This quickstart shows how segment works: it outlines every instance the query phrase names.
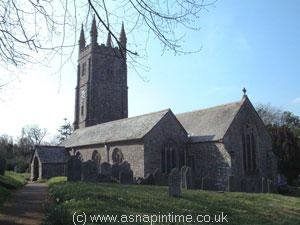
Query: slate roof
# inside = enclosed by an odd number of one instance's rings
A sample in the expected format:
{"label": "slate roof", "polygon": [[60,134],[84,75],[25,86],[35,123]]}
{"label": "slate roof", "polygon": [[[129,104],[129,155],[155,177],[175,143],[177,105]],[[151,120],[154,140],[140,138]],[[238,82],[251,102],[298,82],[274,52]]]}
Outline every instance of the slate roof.
{"label": "slate roof", "polygon": [[239,110],[244,101],[241,101],[227,104],[201,110],[184,113],[176,115],[177,118],[189,134],[191,142],[205,142],[221,140],[225,134]]}
{"label": "slate roof", "polygon": [[67,148],[78,146],[90,145],[95,144],[100,144],[119,141],[132,140],[141,139],[171,110],[167,109],[162,111],[129,118],[112,121],[88,127],[75,130],[72,135],[62,144]]}
{"label": "slate roof", "polygon": [[39,158],[42,164],[43,163],[64,163],[68,161],[69,155],[65,148],[64,147],[56,146],[36,146],[35,148],[37,152]]}

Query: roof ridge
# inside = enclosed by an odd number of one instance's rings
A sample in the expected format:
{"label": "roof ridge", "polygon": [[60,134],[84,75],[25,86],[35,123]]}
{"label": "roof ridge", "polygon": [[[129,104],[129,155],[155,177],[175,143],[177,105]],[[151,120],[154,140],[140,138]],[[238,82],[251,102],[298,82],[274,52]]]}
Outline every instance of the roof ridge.
{"label": "roof ridge", "polygon": [[63,148],[63,146],[57,145],[52,145],[44,144],[46,145],[41,144],[43,145],[36,145],[34,146],[38,148],[41,147],[52,147]]}
{"label": "roof ridge", "polygon": [[163,110],[146,114],[128,118],[112,121],[84,128],[78,129],[64,142],[66,148],[73,146],[79,146],[113,142],[127,140],[135,140],[140,139],[146,134],[163,118],[171,112],[170,108]]}
{"label": "roof ridge", "polygon": [[224,104],[214,106],[201,109],[195,110],[190,111],[177,114],[176,115],[176,116],[180,116],[186,114],[198,112],[203,111],[210,110],[223,107],[236,104],[241,104],[244,102],[240,101],[234,101],[236,102],[232,102]]}
{"label": "roof ridge", "polygon": [[122,121],[130,120],[133,119],[146,116],[150,116],[151,115],[160,113],[164,112],[168,113],[166,112],[170,111],[170,108],[169,108],[167,109],[166,109],[158,111],[145,114],[135,116],[121,119],[110,121],[103,123],[98,124],[91,126],[83,128],[82,128],[75,130],[75,132],[78,131],[85,129],[91,129],[95,127],[107,124],[111,124],[116,123]]}

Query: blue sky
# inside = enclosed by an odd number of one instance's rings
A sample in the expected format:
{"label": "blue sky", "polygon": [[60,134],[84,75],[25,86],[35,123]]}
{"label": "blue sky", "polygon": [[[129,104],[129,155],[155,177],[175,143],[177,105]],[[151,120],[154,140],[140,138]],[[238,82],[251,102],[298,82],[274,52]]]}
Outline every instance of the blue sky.
{"label": "blue sky", "polygon": [[[269,103],[284,110],[289,110],[300,116],[300,22],[300,1],[266,1],[250,0],[246,1],[230,0],[219,0],[214,7],[210,7],[208,11],[203,11],[199,20],[201,30],[197,32],[190,32],[186,34],[185,46],[187,50],[202,49],[199,53],[178,56],[171,53],[161,55],[162,51],[159,42],[151,37],[147,51],[148,56],[147,60],[141,62],[149,67],[149,71],[139,70],[141,74],[147,78],[150,82],[143,82],[130,66],[128,73],[129,95],[129,115],[132,116],[164,109],[169,107],[176,113],[184,112],[240,100],[242,96],[242,88],[247,87],[249,97],[253,103]],[[0,134],[19,135],[21,127],[27,124],[38,124],[42,127],[46,127],[53,135],[65,116],[73,122],[74,108],[74,90],[76,82],[76,63],[69,63],[62,71],[61,76],[52,74],[47,68],[37,65],[31,66],[21,71],[22,76],[18,75],[16,81],[11,83],[1,92],[0,105]],[[128,42],[132,47],[134,40],[144,40],[136,34],[128,34]],[[99,33],[99,42],[104,42],[107,36]],[[52,63],[51,69],[58,68],[59,64]],[[76,62],[77,53],[73,55],[73,62]],[[2,74],[8,75],[11,73],[1,70]],[[14,73],[21,74],[17,69]]]}
{"label": "blue sky", "polygon": [[[204,14],[200,20],[202,28],[200,32],[191,34],[188,38],[188,45],[189,49],[202,47],[202,51],[198,54],[176,57],[171,55],[160,57],[158,46],[152,49],[149,55],[152,70],[148,75],[151,82],[147,84],[149,95],[155,92],[163,97],[155,98],[156,103],[155,108],[166,107],[170,105],[175,112],[180,112],[224,103],[240,99],[242,87],[246,87],[250,98],[255,103],[268,103],[286,110],[290,110],[299,115],[300,111],[299,99],[300,95],[300,69],[299,65],[300,55],[300,29],[299,18],[300,4],[295,1],[289,1],[282,4],[282,1],[271,1],[262,5],[262,1],[232,1],[218,1],[215,8]],[[131,76],[131,85],[137,85]],[[144,88],[136,88],[140,94]],[[131,89],[130,95],[135,95]]]}

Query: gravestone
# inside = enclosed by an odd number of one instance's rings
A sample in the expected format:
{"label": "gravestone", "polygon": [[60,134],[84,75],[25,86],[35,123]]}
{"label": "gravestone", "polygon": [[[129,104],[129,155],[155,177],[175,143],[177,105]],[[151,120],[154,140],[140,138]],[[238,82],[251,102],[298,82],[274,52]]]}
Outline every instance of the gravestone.
{"label": "gravestone", "polygon": [[77,156],[70,156],[70,157],[67,163],[67,180],[70,181],[80,181],[81,179],[82,162],[81,161]]}
{"label": "gravestone", "polygon": [[282,174],[278,174],[277,178],[277,182],[278,186],[287,186],[288,185],[287,180],[287,178]]}
{"label": "gravestone", "polygon": [[123,162],[119,164],[120,170],[121,171],[127,171],[131,170],[131,168],[130,164],[126,161]]}
{"label": "gravestone", "polygon": [[246,192],[247,188],[246,190],[246,186],[247,182],[246,179],[242,179],[241,182],[241,190],[242,192]]}
{"label": "gravestone", "polygon": [[132,184],[133,182],[133,171],[131,169],[130,164],[126,161],[125,161],[120,164],[119,165],[119,178],[118,178],[120,183],[123,184]]}
{"label": "gravestone", "polygon": [[133,172],[132,170],[129,170],[125,171],[121,171],[119,176],[119,180],[121,184],[133,184]]}
{"label": "gravestone", "polygon": [[141,185],[143,184],[144,179],[142,177],[138,177],[136,180],[136,184]]}
{"label": "gravestone", "polygon": [[169,176],[169,196],[174,197],[180,197],[181,195],[181,175],[178,168],[173,168]]}
{"label": "gravestone", "polygon": [[267,191],[268,193],[272,193],[273,191],[273,181],[269,179],[267,179]]}
{"label": "gravestone", "polygon": [[148,173],[148,175],[147,173],[142,183],[144,185],[155,185],[155,182],[154,177],[152,173]]}
{"label": "gravestone", "polygon": [[234,176],[228,176],[228,191],[231,192],[235,191]]}
{"label": "gravestone", "polygon": [[267,181],[265,177],[262,177],[261,180],[261,191],[262,193],[266,193],[267,191]]}
{"label": "gravestone", "polygon": [[163,185],[161,184],[162,182],[161,181],[162,175],[158,168],[156,168],[153,173],[153,176],[155,185]]}
{"label": "gravestone", "polygon": [[201,177],[201,189],[204,190],[205,190],[205,177]]}
{"label": "gravestone", "polygon": [[101,182],[111,182],[112,174],[112,170],[111,165],[107,162],[103,162],[105,163],[102,163],[100,167],[101,167],[101,172],[99,178]]}
{"label": "gravestone", "polygon": [[4,158],[0,157],[0,175],[4,175],[6,168],[6,160]]}
{"label": "gravestone", "polygon": [[191,168],[186,166],[183,166],[181,169],[181,178],[182,188],[187,189],[192,189],[193,187],[193,178]]}
{"label": "gravestone", "polygon": [[96,162],[91,160],[89,160],[87,161],[82,163],[82,167],[81,180],[83,181],[92,182],[96,182],[98,177],[98,167]]}
{"label": "gravestone", "polygon": [[156,185],[167,186],[168,184],[168,174],[166,173],[161,173],[161,171],[157,168],[156,168],[153,173],[154,183]]}
{"label": "gravestone", "polygon": [[111,166],[112,176],[115,179],[120,181],[120,173],[123,172],[128,173],[126,172],[130,173],[131,169],[131,168],[130,164],[126,161],[123,162],[119,164],[120,163],[115,163]]}
{"label": "gravestone", "polygon": [[111,166],[112,176],[114,179],[119,179],[120,168],[119,164],[115,164],[117,163],[114,164]]}
{"label": "gravestone", "polygon": [[216,180],[216,179],[211,178],[208,176],[204,177],[202,177],[201,180],[201,189],[204,190],[210,190],[217,191]]}

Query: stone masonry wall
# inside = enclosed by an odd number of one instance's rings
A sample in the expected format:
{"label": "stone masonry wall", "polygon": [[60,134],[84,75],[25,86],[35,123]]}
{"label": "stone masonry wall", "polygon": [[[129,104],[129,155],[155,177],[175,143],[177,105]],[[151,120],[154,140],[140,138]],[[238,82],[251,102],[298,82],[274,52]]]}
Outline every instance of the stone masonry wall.
{"label": "stone masonry wall", "polygon": [[[193,172],[195,181],[196,188],[201,188],[209,190],[227,191],[228,176],[231,172],[231,161],[230,156],[222,143],[211,142],[207,143],[194,143],[189,145],[188,152],[188,156],[194,158],[193,163],[194,161],[194,170]],[[193,166],[191,164],[190,166],[193,168]]]}
{"label": "stone masonry wall", "polygon": [[164,145],[167,141],[171,140],[175,142],[179,151],[178,154],[179,165],[184,165],[185,161],[185,154],[187,139],[187,134],[183,127],[180,124],[176,118],[170,110],[161,120],[144,138],[145,149],[145,153],[144,157],[145,159],[145,163],[144,174],[153,173],[155,169],[159,169],[161,172],[161,152]]}
{"label": "stone masonry wall", "polygon": [[77,123],[79,128],[124,118],[128,118],[128,99],[127,76],[127,67],[126,60],[121,56],[118,48],[108,47],[102,44],[91,47],[91,45],[84,48],[79,54],[78,67],[78,80],[76,89],[75,110],[75,120],[74,124],[77,129]]}
{"label": "stone masonry wall", "polygon": [[92,155],[95,150],[100,154],[101,159],[101,163],[106,162],[110,162],[108,163],[113,164],[112,159],[112,153],[115,148],[117,148],[121,150],[124,157],[124,161],[127,161],[130,165],[133,172],[134,177],[143,177],[144,175],[143,170],[144,172],[144,147],[143,143],[136,141],[131,141],[125,142],[126,141],[123,142],[106,144],[107,148],[103,145],[99,145],[83,147],[78,147],[75,151],[71,151],[71,154],[76,154],[78,150],[79,151],[83,157],[83,161],[91,160],[92,159]]}
{"label": "stone masonry wall", "polygon": [[61,176],[66,176],[67,168],[67,167],[66,163],[43,163],[42,166],[42,170],[41,179],[48,179],[52,177]]}
{"label": "stone masonry wall", "polygon": [[[261,187],[261,177],[265,177],[268,176],[268,163],[267,156],[271,151],[271,140],[265,128],[263,123],[258,116],[256,112],[248,99],[246,99],[238,114],[226,134],[223,141],[226,147],[230,152],[232,159],[232,171],[231,175],[235,176],[234,177],[234,181],[235,185],[237,191],[259,192]],[[256,148],[256,164],[258,169],[256,173],[250,174],[246,174],[244,170],[243,163],[243,146],[242,137],[244,126],[248,123],[255,126],[254,136],[257,143]]]}

